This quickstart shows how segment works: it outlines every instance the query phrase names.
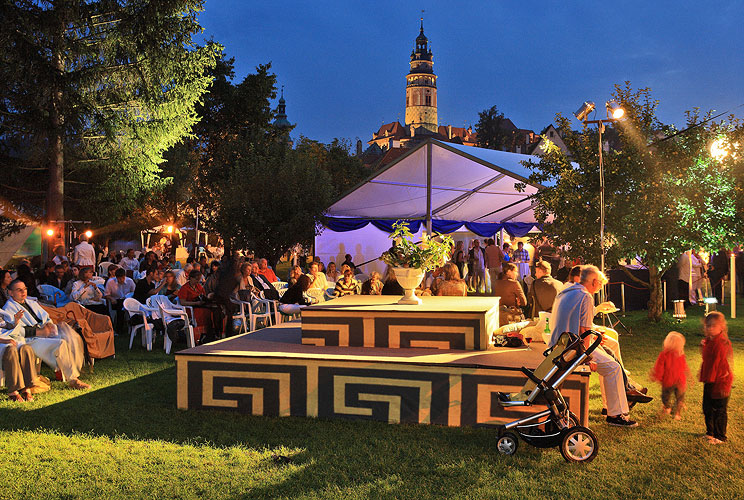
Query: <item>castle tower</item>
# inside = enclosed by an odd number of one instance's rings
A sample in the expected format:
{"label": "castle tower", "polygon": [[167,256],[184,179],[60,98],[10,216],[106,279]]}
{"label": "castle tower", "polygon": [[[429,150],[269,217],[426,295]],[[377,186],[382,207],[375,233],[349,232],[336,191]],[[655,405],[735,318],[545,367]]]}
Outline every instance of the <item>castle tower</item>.
{"label": "castle tower", "polygon": [[411,54],[410,61],[410,71],[406,76],[407,83],[406,90],[406,103],[405,124],[407,128],[414,127],[422,127],[434,133],[438,132],[436,76],[433,72],[433,60],[432,53],[428,46],[428,38],[424,35],[423,18],[421,18],[420,34],[416,39],[415,47]]}
{"label": "castle tower", "polygon": [[288,121],[286,111],[286,102],[283,96],[283,92],[284,86],[282,86],[280,99],[279,99],[277,108],[276,117],[274,123],[275,126],[282,129],[289,130],[294,126]]}

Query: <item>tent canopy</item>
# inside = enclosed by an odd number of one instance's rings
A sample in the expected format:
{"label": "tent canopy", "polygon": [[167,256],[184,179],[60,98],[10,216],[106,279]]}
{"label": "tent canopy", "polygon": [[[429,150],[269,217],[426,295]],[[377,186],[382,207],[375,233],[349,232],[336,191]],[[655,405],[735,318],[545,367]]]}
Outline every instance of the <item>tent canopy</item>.
{"label": "tent canopy", "polygon": [[[332,218],[351,218],[372,220],[395,219],[446,221],[450,223],[512,223],[535,224],[535,217],[529,197],[544,186],[528,181],[529,169],[522,163],[526,161],[539,162],[540,157],[439,142],[435,140],[429,140],[412,149],[344,196],[329,208],[327,215]],[[515,189],[515,183],[525,183],[525,188],[520,192]]]}

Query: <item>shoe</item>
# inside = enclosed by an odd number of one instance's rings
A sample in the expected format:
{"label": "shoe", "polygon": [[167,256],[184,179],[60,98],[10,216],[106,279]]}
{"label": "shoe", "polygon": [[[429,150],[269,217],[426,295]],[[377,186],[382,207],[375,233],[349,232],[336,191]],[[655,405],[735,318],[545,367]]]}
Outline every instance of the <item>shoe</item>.
{"label": "shoe", "polygon": [[649,389],[645,387],[643,388],[642,388],[638,391],[645,395],[647,394],[648,390]]}
{"label": "shoe", "polygon": [[724,441],[718,439],[714,437],[710,436],[709,443],[709,444],[714,445],[719,445],[724,444]]}
{"label": "shoe", "polygon": [[681,415],[678,413],[676,414],[675,414],[673,418],[674,418],[674,420],[678,421],[682,419]]}
{"label": "shoe", "polygon": [[643,403],[647,403],[653,400],[653,397],[647,395],[635,389],[630,390],[626,391],[627,402]]}
{"label": "shoe", "polygon": [[605,419],[609,425],[630,428],[638,427],[638,423],[629,419],[623,415],[613,417],[609,416]]}
{"label": "shoe", "polygon": [[606,416],[607,414],[607,410],[606,408],[602,408],[601,413],[601,415]]}

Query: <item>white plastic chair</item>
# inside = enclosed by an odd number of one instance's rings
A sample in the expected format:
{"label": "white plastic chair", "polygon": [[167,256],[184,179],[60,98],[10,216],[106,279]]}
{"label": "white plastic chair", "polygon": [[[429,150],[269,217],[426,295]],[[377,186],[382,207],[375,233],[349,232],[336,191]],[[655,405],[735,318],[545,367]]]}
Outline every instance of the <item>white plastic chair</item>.
{"label": "white plastic chair", "polygon": [[289,286],[289,282],[280,281],[276,281],[278,282],[273,282],[272,284],[277,291],[280,298],[285,293]]}
{"label": "white plastic chair", "polygon": [[129,314],[130,318],[134,316],[141,315],[143,319],[143,323],[138,325],[130,325],[130,336],[129,349],[131,350],[134,339],[138,331],[142,330],[142,345],[145,346],[148,351],[152,351],[152,339],[153,325],[148,322],[148,312],[152,313],[153,309],[145,306],[135,299],[133,298],[124,298],[123,307]]}
{"label": "white plastic chair", "polygon": [[108,270],[110,266],[114,265],[114,263],[112,262],[101,262],[98,267],[98,272],[99,276],[106,277],[108,276]]}
{"label": "white plastic chair", "polygon": [[[271,325],[271,318],[272,314],[270,308],[269,302],[265,299],[255,299],[250,302],[245,301],[234,298],[230,298],[231,302],[240,306],[239,312],[233,315],[232,320],[241,320],[242,327],[246,332],[255,331],[257,320],[262,319],[267,323]],[[250,330],[247,328],[250,324]]]}
{"label": "white plastic chair", "polygon": [[187,347],[195,347],[194,332],[195,323],[193,326],[186,309],[187,306],[183,306],[174,304],[164,295],[153,295],[147,299],[147,306],[159,308],[157,313],[153,313],[153,318],[157,314],[163,322],[166,331],[164,335],[164,347],[166,354],[169,354],[172,346],[172,342],[167,334],[167,324],[174,319],[180,319],[184,320],[187,332]]}

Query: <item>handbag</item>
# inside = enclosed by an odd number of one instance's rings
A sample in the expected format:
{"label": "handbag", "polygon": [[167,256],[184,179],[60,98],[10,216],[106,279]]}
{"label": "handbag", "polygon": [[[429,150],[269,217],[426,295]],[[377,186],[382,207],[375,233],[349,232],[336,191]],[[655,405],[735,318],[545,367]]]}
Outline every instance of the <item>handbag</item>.
{"label": "handbag", "polygon": [[525,320],[523,311],[520,307],[514,306],[501,305],[499,312],[499,321],[501,325],[520,322]]}

